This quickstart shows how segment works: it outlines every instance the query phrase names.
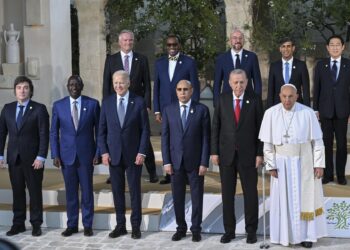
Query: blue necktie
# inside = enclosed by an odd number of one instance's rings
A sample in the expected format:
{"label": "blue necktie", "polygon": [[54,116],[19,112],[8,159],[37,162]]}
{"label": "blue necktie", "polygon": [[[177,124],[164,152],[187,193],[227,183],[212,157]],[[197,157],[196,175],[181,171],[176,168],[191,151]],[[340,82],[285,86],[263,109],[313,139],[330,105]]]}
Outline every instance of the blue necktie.
{"label": "blue necktie", "polygon": [[18,129],[20,129],[22,124],[23,115],[24,111],[23,113],[24,109],[24,105],[19,105],[19,107],[20,109],[16,119],[16,124]]}
{"label": "blue necktie", "polygon": [[336,83],[337,79],[337,61],[335,60],[333,60],[333,64],[331,70],[332,75],[333,83]]}
{"label": "blue necktie", "polygon": [[181,105],[182,108],[183,106],[183,111],[181,117],[182,125],[184,131],[186,124],[186,107],[188,106],[184,105]]}
{"label": "blue necktie", "polygon": [[124,104],[123,102],[124,98],[120,98],[120,100],[118,109],[117,113],[118,111],[118,116],[121,128],[123,126],[125,115],[125,111]]}
{"label": "blue necktie", "polygon": [[239,54],[234,55],[236,56],[235,65],[235,69],[238,69],[242,67],[240,67],[241,65],[239,55]]}
{"label": "blue necktie", "polygon": [[290,78],[289,71],[289,64],[287,61],[285,64],[285,82],[286,84],[289,83]]}

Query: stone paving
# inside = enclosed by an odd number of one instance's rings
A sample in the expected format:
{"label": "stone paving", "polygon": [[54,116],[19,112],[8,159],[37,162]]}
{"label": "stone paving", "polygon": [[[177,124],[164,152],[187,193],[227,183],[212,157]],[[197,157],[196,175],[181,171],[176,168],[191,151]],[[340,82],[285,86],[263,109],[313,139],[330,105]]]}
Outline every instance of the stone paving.
{"label": "stone paving", "polygon": [[[218,249],[222,250],[229,249],[259,249],[263,238],[259,236],[257,244],[245,244],[245,236],[239,236],[229,244],[222,244],[219,242],[221,235],[213,234],[202,234],[202,241],[198,243],[192,243],[190,234],[184,239],[178,242],[172,242],[171,239],[173,232],[144,232],[140,240],[132,240],[129,234],[116,239],[112,239],[108,237],[109,231],[94,231],[94,236],[90,237],[84,237],[82,232],[66,238],[61,236],[62,229],[53,229],[43,228],[43,235],[40,237],[32,237],[30,228],[24,233],[10,237],[5,236],[8,227],[0,227],[0,238],[4,238],[17,244],[21,249],[28,250],[73,250],[126,249],[158,250],[163,249],[171,250],[192,249]],[[330,238],[324,238],[314,245],[313,249],[330,249],[328,248],[343,250],[350,249],[350,239]],[[299,245],[285,247],[270,244],[270,249],[304,249]]]}

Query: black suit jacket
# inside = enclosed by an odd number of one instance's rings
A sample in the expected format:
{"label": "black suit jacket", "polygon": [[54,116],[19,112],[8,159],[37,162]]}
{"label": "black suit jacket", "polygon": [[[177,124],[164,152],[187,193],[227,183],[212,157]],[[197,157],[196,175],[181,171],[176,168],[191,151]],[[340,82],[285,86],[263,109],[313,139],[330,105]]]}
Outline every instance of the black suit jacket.
{"label": "black suit jacket", "polygon": [[256,156],[263,156],[263,146],[258,137],[258,136],[263,115],[263,109],[262,102],[259,96],[250,91],[246,91],[244,95],[240,117],[239,123],[237,125],[234,117],[233,98],[232,92],[229,92],[221,94],[218,104],[215,109],[212,128],[211,153],[213,155],[219,155],[220,161],[220,166],[231,166],[234,160],[235,154],[238,153],[240,163],[245,166],[255,166]]}
{"label": "black suit jacket", "polygon": [[48,150],[49,138],[49,116],[46,107],[42,104],[30,100],[23,116],[22,126],[18,130],[16,124],[16,115],[17,101],[5,105],[1,113],[0,120],[0,155],[4,155],[4,150],[7,134],[9,137],[7,151],[7,163],[10,165],[15,165],[17,157],[20,156],[21,160],[31,165],[37,156],[46,158]]}
{"label": "black suit jacket", "polygon": [[[290,83],[296,86],[299,95],[298,102],[308,106],[310,106],[310,87],[308,69],[307,71],[306,62],[293,58],[292,72],[289,83]],[[285,82],[284,81],[282,59],[278,60],[278,61],[271,63],[269,73],[268,85],[267,106],[268,108],[276,104],[280,103],[279,93],[282,86]]]}
{"label": "black suit jacket", "polygon": [[[133,51],[133,55],[130,74],[130,85],[129,90],[139,96],[144,97],[147,107],[147,108],[151,109],[151,89],[149,69],[148,58],[140,54]],[[117,53],[112,55],[108,55],[105,62],[103,81],[103,98],[105,98],[112,94],[116,94],[113,88],[112,77],[113,73],[119,70],[124,70],[123,64],[120,51]]]}
{"label": "black suit jacket", "polygon": [[339,73],[336,83],[333,82],[331,75],[331,71],[330,58],[323,59],[318,62],[315,68],[314,77],[314,93],[313,95],[314,99],[313,106],[314,110],[319,111],[320,118],[332,119],[336,115],[337,118],[348,118],[350,110],[350,60],[342,57],[340,66]]}

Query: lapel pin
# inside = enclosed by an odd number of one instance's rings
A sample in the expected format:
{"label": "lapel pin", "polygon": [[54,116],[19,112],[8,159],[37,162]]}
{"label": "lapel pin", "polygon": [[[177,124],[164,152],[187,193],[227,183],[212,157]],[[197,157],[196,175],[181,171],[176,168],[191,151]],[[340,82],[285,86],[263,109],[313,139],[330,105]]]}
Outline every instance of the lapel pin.
{"label": "lapel pin", "polygon": [[328,64],[326,64],[325,66],[327,69],[328,65]]}
{"label": "lapel pin", "polygon": [[182,61],[179,61],[179,64],[182,64]]}
{"label": "lapel pin", "polygon": [[246,100],[246,103],[249,104],[250,103],[249,100]]}
{"label": "lapel pin", "polygon": [[87,110],[85,106],[83,109],[85,112]]}
{"label": "lapel pin", "polygon": [[138,58],[135,58],[135,61],[138,61]]}
{"label": "lapel pin", "polygon": [[134,104],[134,102],[132,101],[129,102],[132,104]]}
{"label": "lapel pin", "polygon": [[293,66],[293,70],[294,69],[297,67]]}
{"label": "lapel pin", "polygon": [[31,111],[32,107],[32,106],[30,106],[29,108]]}
{"label": "lapel pin", "polygon": [[193,108],[192,110],[191,108],[190,113],[193,114],[194,112]]}

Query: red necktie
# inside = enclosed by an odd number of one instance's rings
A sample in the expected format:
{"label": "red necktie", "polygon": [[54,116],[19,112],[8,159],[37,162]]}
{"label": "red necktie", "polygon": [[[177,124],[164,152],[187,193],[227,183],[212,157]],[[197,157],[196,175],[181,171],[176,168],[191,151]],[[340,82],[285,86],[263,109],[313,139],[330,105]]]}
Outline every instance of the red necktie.
{"label": "red necktie", "polygon": [[235,115],[236,123],[238,124],[240,117],[240,110],[241,112],[240,103],[240,99],[236,99],[235,102],[236,100],[235,111]]}

